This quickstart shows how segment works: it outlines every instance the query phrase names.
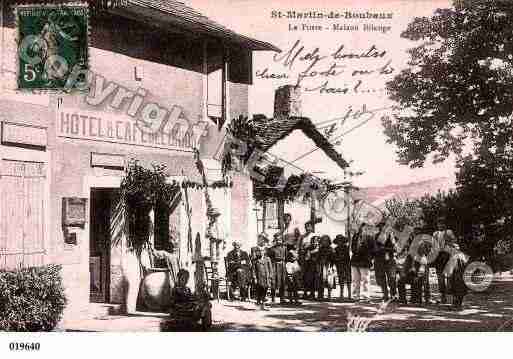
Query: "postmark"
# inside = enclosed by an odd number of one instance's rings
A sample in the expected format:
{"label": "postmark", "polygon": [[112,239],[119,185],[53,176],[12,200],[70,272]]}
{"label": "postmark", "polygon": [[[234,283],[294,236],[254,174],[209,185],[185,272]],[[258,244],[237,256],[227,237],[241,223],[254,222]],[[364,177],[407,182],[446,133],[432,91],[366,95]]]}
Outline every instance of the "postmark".
{"label": "postmark", "polygon": [[[88,40],[89,36],[88,8],[87,4],[74,3],[54,5],[50,4],[28,5],[19,5],[15,9],[17,24],[18,45],[17,58],[18,67],[17,80],[19,90],[41,90],[60,91],[65,89],[69,91],[79,88],[66,86],[67,81],[71,74],[84,73],[88,70],[89,62]],[[79,84],[76,80],[73,84]]]}

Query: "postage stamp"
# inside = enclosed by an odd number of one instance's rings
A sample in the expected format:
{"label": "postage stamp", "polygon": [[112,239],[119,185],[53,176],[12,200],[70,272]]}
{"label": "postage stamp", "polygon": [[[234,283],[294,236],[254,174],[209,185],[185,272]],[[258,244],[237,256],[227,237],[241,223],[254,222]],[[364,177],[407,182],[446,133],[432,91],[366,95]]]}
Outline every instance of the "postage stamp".
{"label": "postage stamp", "polygon": [[87,4],[62,5],[40,4],[38,5],[23,5],[16,7],[18,39],[18,50],[17,54],[18,68],[17,81],[19,90],[62,90],[71,74],[88,69],[89,58],[88,49],[88,39],[89,29]]}

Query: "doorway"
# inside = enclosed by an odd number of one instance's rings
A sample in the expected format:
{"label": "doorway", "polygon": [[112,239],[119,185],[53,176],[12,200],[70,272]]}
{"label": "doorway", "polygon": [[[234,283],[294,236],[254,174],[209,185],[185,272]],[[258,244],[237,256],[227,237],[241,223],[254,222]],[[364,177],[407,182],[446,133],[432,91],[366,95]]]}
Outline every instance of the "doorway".
{"label": "doorway", "polygon": [[111,225],[113,214],[113,201],[119,190],[109,188],[91,188],[90,203],[89,250],[90,282],[90,302],[103,303],[110,303],[110,290],[111,230]]}

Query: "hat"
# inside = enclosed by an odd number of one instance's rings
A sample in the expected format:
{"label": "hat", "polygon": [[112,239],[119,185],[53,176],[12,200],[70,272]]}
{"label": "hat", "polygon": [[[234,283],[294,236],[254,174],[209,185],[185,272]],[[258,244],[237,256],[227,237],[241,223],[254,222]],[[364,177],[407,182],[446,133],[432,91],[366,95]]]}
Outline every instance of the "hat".
{"label": "hat", "polygon": [[331,244],[331,240],[329,236],[330,235],[322,235],[320,239],[320,244],[321,244],[325,246],[330,246]]}
{"label": "hat", "polygon": [[334,238],[333,243],[337,245],[346,243],[348,240],[348,238],[341,234],[337,235],[336,234],[335,240]]}
{"label": "hat", "polygon": [[273,235],[273,242],[278,242],[278,241],[282,242],[283,241],[282,234],[278,232]]}
{"label": "hat", "polygon": [[264,232],[260,233],[259,233],[257,237],[257,239],[262,239],[267,242],[269,242],[269,239],[266,233]]}

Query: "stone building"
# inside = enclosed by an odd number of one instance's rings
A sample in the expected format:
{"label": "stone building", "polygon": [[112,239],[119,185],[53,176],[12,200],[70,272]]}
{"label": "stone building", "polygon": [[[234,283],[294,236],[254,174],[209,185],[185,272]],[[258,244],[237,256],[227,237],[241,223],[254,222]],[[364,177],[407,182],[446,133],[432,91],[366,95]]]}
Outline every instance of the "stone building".
{"label": "stone building", "polygon": [[[332,161],[342,172],[350,166],[347,160],[337,151],[335,147],[317,127],[310,118],[303,116],[302,109],[301,88],[288,85],[276,89],[273,118],[267,118],[262,115],[255,115],[252,124],[255,134],[254,142],[257,148],[271,157],[273,164],[264,169],[268,181],[255,181],[255,196],[258,202],[257,215],[257,229],[270,235],[283,230],[283,217],[286,212],[293,218],[287,231],[293,231],[296,227],[303,233],[305,222],[314,221],[316,230],[320,233],[332,236],[346,232],[345,222],[336,216],[329,216],[319,201],[306,200],[304,195],[309,188],[315,188],[316,184],[322,183],[322,179],[312,174],[316,169],[303,169],[296,167],[294,163],[275,158],[272,154],[274,147],[293,133],[297,132],[300,136],[296,138],[296,142],[289,142],[289,145],[301,146],[310,141],[320,150],[324,153],[326,161]],[[276,180],[279,175],[283,178],[282,190]],[[336,190],[332,188],[330,192]],[[269,181],[274,183],[270,185]]]}
{"label": "stone building", "polygon": [[[134,158],[147,168],[153,163],[166,165],[171,179],[202,183],[193,156],[193,147],[198,146],[210,182],[220,180],[220,164],[214,157],[225,135],[225,123],[231,118],[248,115],[248,88],[252,82],[252,51],[278,51],[272,45],[240,35],[218,24],[178,1],[128,1],[126,5],[103,12],[91,13],[89,59],[92,90],[87,94],[38,93],[16,92],[17,53],[15,20],[11,9],[3,8],[1,28],[1,66],[0,119],[2,127],[0,153],[0,270],[54,263],[61,264],[68,303],[65,316],[70,317],[86,310],[90,302],[122,303],[124,279],[133,266],[122,245],[111,246],[115,236],[123,236],[122,222],[115,210],[115,201],[127,161]],[[249,177],[234,174],[232,188],[211,189],[212,202],[219,210],[229,238],[246,241],[255,237],[256,229],[252,203],[252,186]],[[157,104],[159,112],[165,108],[168,128],[178,135],[172,139],[139,130],[129,112],[136,98],[142,98],[142,108],[147,104]],[[167,216],[166,228],[156,228],[155,245],[171,236],[180,239],[181,250],[186,251],[184,236],[188,229],[183,196]],[[188,194],[193,232],[204,236],[206,225],[206,205],[203,191],[190,189]]]}

